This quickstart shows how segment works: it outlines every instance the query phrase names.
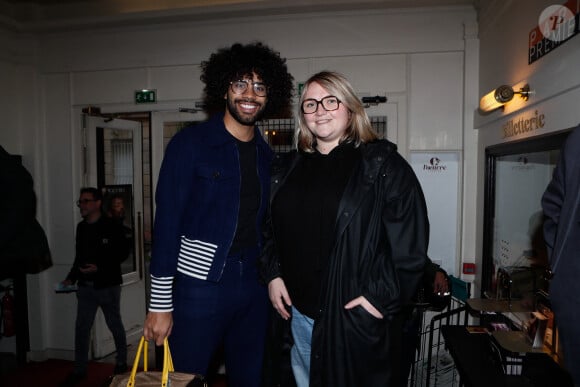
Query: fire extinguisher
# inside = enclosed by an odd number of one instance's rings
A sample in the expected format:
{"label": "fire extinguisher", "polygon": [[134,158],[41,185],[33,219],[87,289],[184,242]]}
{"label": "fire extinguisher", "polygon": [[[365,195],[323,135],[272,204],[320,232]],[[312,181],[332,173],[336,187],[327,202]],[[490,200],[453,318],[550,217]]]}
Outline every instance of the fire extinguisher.
{"label": "fire extinguisher", "polygon": [[2,316],[2,322],[3,328],[2,335],[6,337],[10,337],[15,335],[15,309],[14,298],[10,291],[10,287],[5,287],[5,293],[1,300]]}

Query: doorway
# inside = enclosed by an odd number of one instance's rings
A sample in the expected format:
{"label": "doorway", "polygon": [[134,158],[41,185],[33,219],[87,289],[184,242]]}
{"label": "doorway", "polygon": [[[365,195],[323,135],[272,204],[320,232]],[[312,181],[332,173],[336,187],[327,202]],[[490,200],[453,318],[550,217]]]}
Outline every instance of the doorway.
{"label": "doorway", "polygon": [[[83,115],[83,186],[99,187],[103,192],[103,213],[107,216],[118,217],[128,235],[132,240],[132,250],[129,257],[122,265],[123,278],[121,304],[121,314],[125,326],[128,343],[137,340],[142,334],[142,326],[146,312],[145,241],[149,239],[145,226],[146,220],[144,201],[143,147],[143,124],[138,120],[131,120]],[[114,340],[105,323],[104,314],[99,310],[95,319],[92,340],[92,358],[100,359],[115,351]]]}

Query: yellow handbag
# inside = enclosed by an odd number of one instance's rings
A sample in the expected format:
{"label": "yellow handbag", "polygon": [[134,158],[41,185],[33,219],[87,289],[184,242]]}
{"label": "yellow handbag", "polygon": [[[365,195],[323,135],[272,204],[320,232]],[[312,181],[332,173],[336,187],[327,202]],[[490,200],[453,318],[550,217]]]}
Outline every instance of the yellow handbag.
{"label": "yellow handbag", "polygon": [[[140,341],[131,372],[120,375],[116,375],[113,379],[109,387],[208,387],[202,375],[175,372],[167,338],[164,341],[164,351],[163,368],[161,372],[157,371],[148,371],[148,343],[143,336]],[[143,353],[143,371],[137,371],[139,366],[141,353]]]}

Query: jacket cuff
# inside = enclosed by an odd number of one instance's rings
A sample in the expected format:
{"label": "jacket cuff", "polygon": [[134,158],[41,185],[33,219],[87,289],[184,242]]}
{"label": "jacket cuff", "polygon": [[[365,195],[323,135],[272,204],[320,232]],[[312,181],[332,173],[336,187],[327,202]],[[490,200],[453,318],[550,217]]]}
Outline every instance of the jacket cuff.
{"label": "jacket cuff", "polygon": [[150,304],[148,310],[151,312],[173,312],[172,294],[173,276],[169,277],[156,277],[151,274],[151,289]]}

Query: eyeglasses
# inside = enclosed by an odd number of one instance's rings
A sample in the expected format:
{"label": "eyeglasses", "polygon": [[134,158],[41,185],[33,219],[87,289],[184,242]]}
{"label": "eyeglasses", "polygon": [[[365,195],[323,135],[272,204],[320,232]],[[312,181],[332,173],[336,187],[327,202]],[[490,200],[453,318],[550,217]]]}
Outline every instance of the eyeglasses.
{"label": "eyeglasses", "polygon": [[81,204],[86,204],[90,202],[94,202],[98,200],[94,199],[81,199],[83,200],[78,200],[76,203],[76,205],[80,207]]}
{"label": "eyeglasses", "polygon": [[307,99],[302,102],[301,109],[304,114],[313,114],[318,110],[318,106],[321,105],[327,111],[333,111],[338,109],[341,102],[337,97],[333,96],[326,96],[320,100],[312,99]]}
{"label": "eyeglasses", "polygon": [[233,93],[240,95],[246,92],[249,85],[252,85],[253,91],[256,96],[263,97],[267,96],[268,88],[264,83],[260,82],[255,82],[248,80],[241,79],[241,80],[234,81],[230,82],[230,87]]}

